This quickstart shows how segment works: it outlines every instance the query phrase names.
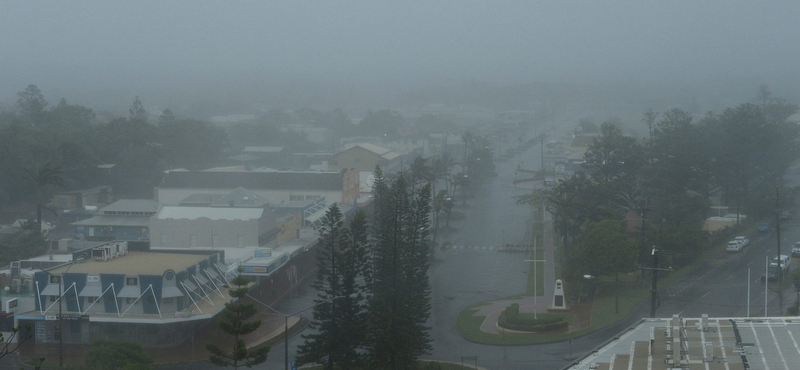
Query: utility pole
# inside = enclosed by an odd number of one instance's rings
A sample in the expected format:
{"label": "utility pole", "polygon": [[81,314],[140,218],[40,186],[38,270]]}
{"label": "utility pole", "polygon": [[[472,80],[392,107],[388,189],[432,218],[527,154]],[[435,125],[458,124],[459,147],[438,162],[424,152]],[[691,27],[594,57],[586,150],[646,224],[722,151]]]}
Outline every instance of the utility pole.
{"label": "utility pole", "polygon": [[656,311],[657,295],[657,286],[658,252],[654,247],[652,250],[653,262],[653,266],[654,270],[653,271],[651,293],[651,301],[650,314],[650,318],[655,318]]}
{"label": "utility pole", "polygon": [[655,318],[658,297],[657,292],[657,271],[673,271],[672,268],[658,268],[658,251],[653,245],[651,254],[653,257],[653,267],[648,268],[642,267],[643,270],[653,270],[651,292],[651,298],[650,317]]}
{"label": "utility pole", "polygon": [[776,185],[776,223],[777,241],[778,273],[778,281],[780,285],[782,282],[783,273],[781,263],[781,245],[780,222],[780,192],[779,194],[780,187]]}

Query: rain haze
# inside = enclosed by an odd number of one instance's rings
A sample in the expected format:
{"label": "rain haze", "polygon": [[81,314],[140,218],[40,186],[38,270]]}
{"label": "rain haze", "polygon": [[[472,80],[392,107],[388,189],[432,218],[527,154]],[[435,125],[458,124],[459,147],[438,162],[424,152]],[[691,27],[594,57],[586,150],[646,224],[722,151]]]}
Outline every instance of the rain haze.
{"label": "rain haze", "polygon": [[[305,369],[503,370],[575,370],[658,367],[689,368],[700,363],[710,369],[779,369],[800,363],[800,351],[784,318],[800,314],[800,1],[359,1],[0,1],[0,370],[23,367],[84,369],[129,368],[171,370],[251,367]],[[24,340],[19,347],[7,345],[16,332]]]}
{"label": "rain haze", "polygon": [[694,92],[712,108],[726,99],[740,100],[764,82],[779,96],[796,97],[800,60],[797,36],[800,32],[800,5],[795,1],[756,3],[747,1],[661,2],[620,1],[600,2],[563,1],[557,2],[404,2],[397,4],[366,2],[245,2],[229,3],[202,1],[85,2],[1,2],[0,7],[0,72],[2,101],[13,102],[14,93],[34,82],[49,96],[69,96],[74,102],[118,108],[127,106],[132,95],[141,95],[148,104],[161,105],[193,99],[261,99],[293,104],[371,103],[386,106],[397,105],[397,96],[406,92],[476,83],[505,86],[535,83],[565,83],[637,90]]}

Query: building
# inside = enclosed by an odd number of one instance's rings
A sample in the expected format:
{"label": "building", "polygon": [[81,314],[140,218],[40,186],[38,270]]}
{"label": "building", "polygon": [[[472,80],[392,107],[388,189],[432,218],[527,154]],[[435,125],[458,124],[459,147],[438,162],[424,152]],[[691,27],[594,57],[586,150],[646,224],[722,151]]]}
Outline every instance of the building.
{"label": "building", "polygon": [[101,209],[92,217],[71,223],[71,232],[73,236],[87,240],[122,240],[126,241],[139,240],[146,240],[150,238],[149,227],[150,217],[156,214],[159,204],[151,199],[121,199]]}
{"label": "building", "polygon": [[653,319],[643,320],[637,325],[568,367],[569,370],[688,369],[719,370],[751,370],[796,368],[800,362],[800,353],[795,336],[800,332],[800,322],[791,317],[769,318],[708,318],[706,314],[699,318],[685,318],[675,315],[670,319]]}
{"label": "building", "polygon": [[281,229],[277,225],[277,216],[268,209],[263,208],[193,206],[173,206],[165,205],[160,208],[157,214],[150,219],[150,231],[152,236],[150,246],[151,250],[166,249],[195,249],[199,248],[210,249],[276,246],[275,238]]}
{"label": "building", "polygon": [[71,209],[82,209],[87,206],[94,207],[104,206],[113,202],[113,195],[112,186],[104,185],[89,189],[64,192],[55,195],[52,200],[52,205],[57,208],[62,210]]}
{"label": "building", "polygon": [[329,202],[335,202],[343,204],[350,204],[358,197],[359,171],[352,169],[343,169],[338,171],[237,171],[169,172],[156,190],[156,200],[165,205],[178,205],[186,198],[195,194],[218,195],[225,196],[240,187],[245,188],[267,201],[271,205],[279,205],[294,201],[324,198]]}
{"label": "building", "polygon": [[361,170],[374,170],[376,166],[380,166],[386,172],[393,172],[395,168],[400,166],[401,155],[386,148],[377,145],[366,143],[360,143],[352,146],[331,156],[328,165],[333,168],[353,168]]}
{"label": "building", "polygon": [[230,300],[227,289],[229,278],[223,250],[189,253],[127,252],[126,242],[115,242],[91,249],[91,255],[45,270],[39,270],[34,275],[32,304],[15,301],[15,324],[21,326],[30,325],[35,343],[53,343],[59,340],[57,326],[59,314],[68,324],[62,326],[63,342],[86,344],[97,338],[135,341],[144,345],[158,345],[182,342],[224,308],[224,303]]}

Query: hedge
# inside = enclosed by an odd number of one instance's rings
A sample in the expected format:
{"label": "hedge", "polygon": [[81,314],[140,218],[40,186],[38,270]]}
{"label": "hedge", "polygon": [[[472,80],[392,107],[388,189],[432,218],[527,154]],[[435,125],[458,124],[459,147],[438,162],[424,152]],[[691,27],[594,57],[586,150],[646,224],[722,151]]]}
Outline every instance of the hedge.
{"label": "hedge", "polygon": [[514,303],[504,310],[504,314],[502,314],[498,321],[499,326],[510,330],[532,332],[542,332],[562,330],[568,328],[569,323],[561,318],[560,317],[552,318],[537,319],[527,318],[519,315],[519,303]]}

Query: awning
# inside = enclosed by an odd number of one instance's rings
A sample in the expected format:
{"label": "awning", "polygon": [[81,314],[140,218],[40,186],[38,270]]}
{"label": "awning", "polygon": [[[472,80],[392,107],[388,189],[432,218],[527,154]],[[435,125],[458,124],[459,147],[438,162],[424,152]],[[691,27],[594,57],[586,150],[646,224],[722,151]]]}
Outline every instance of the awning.
{"label": "awning", "polygon": [[208,283],[208,279],[199,274],[198,274],[194,276],[197,280],[198,282],[202,284],[206,284]]}
{"label": "awning", "polygon": [[[58,283],[54,283],[52,284],[48,284],[40,293],[40,295],[55,296],[59,296],[59,285]],[[63,292],[63,290],[60,291]]]}
{"label": "awning", "polygon": [[188,280],[186,280],[181,283],[188,289],[192,291],[196,290],[197,288],[197,286],[195,284]]}
{"label": "awning", "polygon": [[162,288],[161,298],[165,298],[178,297],[185,296],[183,295],[185,294],[176,287],[172,286],[168,286]]}
{"label": "awning", "polygon": [[137,286],[125,286],[117,293],[117,297],[120,298],[137,298],[142,294]]}
{"label": "awning", "polygon": [[81,291],[79,294],[80,297],[98,297],[102,295],[102,286],[100,285],[86,285]]}
{"label": "awning", "polygon": [[205,271],[210,277],[214,278],[219,277],[219,273],[212,268],[206,268]]}

